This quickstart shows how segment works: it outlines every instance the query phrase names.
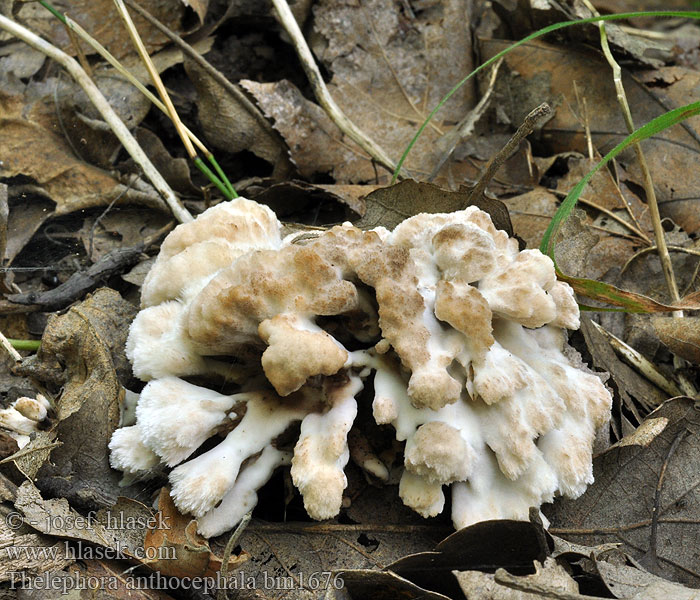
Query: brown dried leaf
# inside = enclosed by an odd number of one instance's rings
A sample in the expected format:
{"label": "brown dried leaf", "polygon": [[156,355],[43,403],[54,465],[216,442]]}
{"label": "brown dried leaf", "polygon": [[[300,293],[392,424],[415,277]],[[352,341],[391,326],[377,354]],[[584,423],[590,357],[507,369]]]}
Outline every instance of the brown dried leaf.
{"label": "brown dried leaf", "polygon": [[272,120],[274,128],[279,132],[286,142],[291,159],[303,177],[310,178],[316,173],[330,173],[337,182],[369,181],[375,178],[376,171],[362,150],[344,136],[321,107],[305,98],[293,84],[285,80],[274,83],[260,83],[242,79],[241,86],[253,96],[267,118]]}
{"label": "brown dried leaf", "polygon": [[532,191],[504,200],[510,216],[515,234],[524,239],[528,248],[537,249],[552,217],[557,211],[559,204],[557,197],[543,187],[537,187]]}
{"label": "brown dried leaf", "polygon": [[215,147],[228,152],[238,152],[242,150],[248,150],[271,163],[275,163],[283,150],[280,141],[266,130],[254,116],[192,59],[186,58],[184,64],[188,76],[197,91],[198,97],[198,117],[203,129],[207,141]]}
{"label": "brown dried leaf", "polygon": [[693,317],[687,316],[678,319],[674,318],[668,318],[657,316],[652,319],[652,324],[657,334],[663,343],[675,354],[687,360],[696,364],[700,364],[700,317]]}
{"label": "brown dried leaf", "polygon": [[493,574],[486,573],[479,571],[455,571],[454,573],[465,596],[471,600],[539,600],[543,597],[540,592],[545,589],[559,593],[567,593],[578,594],[579,590],[578,585],[564,567],[554,559],[548,557],[543,564],[535,561],[535,574],[517,577],[518,583],[532,590],[533,593],[513,589],[499,582]]}
{"label": "brown dried leaf", "polygon": [[[215,577],[222,566],[222,559],[214,555],[206,539],[197,532],[197,523],[191,517],[182,515],[175,506],[170,496],[169,489],[165,487],[161,489],[158,501],[157,527],[147,530],[144,542],[145,556],[158,556],[157,560],[147,560],[143,561],[146,566],[167,576],[180,577]],[[246,552],[234,556],[229,559],[228,568],[230,573],[249,559]]]}
{"label": "brown dried leaf", "polygon": [[[463,24],[469,20],[465,3],[460,0],[433,3],[409,17],[400,4],[389,0],[321,0],[314,9],[314,29],[318,34],[313,49],[332,74],[329,91],[349,119],[381,145],[391,158],[397,160],[420,124],[450,89],[473,69],[470,29]],[[435,142],[443,133],[463,118],[473,104],[473,87],[467,84],[453,96],[438,113],[417,143],[404,166],[411,173],[418,177],[428,175],[443,153]],[[358,178],[338,182],[358,182]],[[460,181],[459,175],[455,172],[455,180]]]}
{"label": "brown dried leaf", "polygon": [[209,2],[209,0],[182,0],[185,5],[190,7],[197,15],[201,24],[203,23],[207,13]]}
{"label": "brown dried leaf", "polygon": [[[551,522],[550,532],[582,544],[595,545],[613,541],[623,543],[622,548],[656,575],[693,586],[700,585],[700,574],[697,570],[697,549],[700,545],[700,473],[697,468],[697,457],[700,450],[700,424],[695,401],[689,398],[676,398],[665,403],[647,417],[647,422],[654,420],[657,425],[666,421],[665,427],[653,426],[648,436],[631,444],[622,441],[594,459],[595,483],[577,500],[560,500],[545,511]],[[658,519],[657,529],[651,529],[655,514]],[[658,507],[654,502],[660,485]]]}
{"label": "brown dried leaf", "polygon": [[[598,54],[578,50],[571,46],[556,46],[535,40],[520,46],[506,55],[505,60],[511,70],[528,80],[547,72],[551,75],[550,86],[553,94],[562,96],[562,101],[554,116],[542,129],[542,140],[554,152],[575,150],[586,153],[585,134],[571,80],[577,81],[579,96],[586,99],[594,146],[603,153],[629,135],[618,104],[609,66]],[[672,215],[680,220],[680,210],[697,212],[696,203],[700,186],[700,170],[696,169],[700,148],[700,137],[696,122],[691,121],[687,125],[692,131],[688,131],[681,126],[669,129],[645,142],[644,151],[654,182],[663,215]],[[623,70],[623,82],[629,104],[634,108],[635,125],[639,126],[675,107],[672,102],[665,106],[659,100],[654,89],[649,89]],[[642,180],[632,148],[619,155],[619,161],[638,185]],[[511,42],[496,40],[482,40],[481,47],[484,58],[488,58],[507,47]],[[694,233],[700,224],[696,216],[687,220],[683,217],[684,227],[688,233]],[[691,97],[685,96],[682,105],[692,101]]]}
{"label": "brown dried leaf", "polygon": [[189,164],[187,160],[183,158],[176,158],[172,156],[158,136],[152,132],[142,127],[138,127],[134,133],[139,144],[146,153],[158,171],[173,189],[182,193],[191,193],[199,190],[191,181]]}
{"label": "brown dried leaf", "polygon": [[155,194],[151,196],[129,189],[104,171],[77,158],[62,134],[53,99],[53,90],[56,80],[52,79],[48,83],[28,86],[24,93],[15,93],[0,89],[0,124],[2,128],[0,139],[0,155],[4,157],[0,169],[0,177],[11,177],[22,175],[32,178],[56,204],[55,213],[62,214],[108,203],[121,194],[124,200],[137,200],[164,211],[166,206]]}
{"label": "brown dried leaf", "polygon": [[506,206],[501,201],[483,197],[473,202],[469,202],[469,194],[465,192],[453,192],[439,188],[435,184],[405,180],[397,184],[373,191],[366,196],[367,213],[355,225],[361,228],[369,228],[380,226],[392,229],[406,218],[423,212],[428,213],[450,212],[463,209],[470,205],[475,205],[489,214],[496,228],[504,230],[512,237],[513,230]]}
{"label": "brown dried leaf", "polygon": [[[65,11],[118,59],[135,52],[130,38],[111,0],[74,0],[69,3],[58,2],[53,5],[60,11]],[[63,24],[38,3],[22,3],[16,17],[33,31],[42,35],[71,55],[75,55],[76,51]],[[181,23],[185,10],[181,3],[170,0],[144,0],[139,4],[170,29],[178,32],[182,31]],[[168,38],[134,11],[129,11],[143,42],[150,53],[167,43]],[[88,54],[95,52],[83,43],[83,51]]]}

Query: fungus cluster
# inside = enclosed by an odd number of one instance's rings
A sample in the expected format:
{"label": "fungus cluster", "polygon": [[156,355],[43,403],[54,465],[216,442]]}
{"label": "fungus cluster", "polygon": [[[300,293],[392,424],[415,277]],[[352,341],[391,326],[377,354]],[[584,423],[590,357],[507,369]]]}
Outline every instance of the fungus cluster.
{"label": "fungus cluster", "polygon": [[50,404],[43,395],[37,394],[36,399],[28,397],[21,397],[16,400],[8,407],[0,410],[0,428],[4,429],[10,437],[14,439],[20,449],[27,445],[30,441],[31,434],[37,432],[41,423],[47,418]]}
{"label": "fungus cluster", "polygon": [[[448,214],[419,214],[394,228],[363,231],[345,223],[317,235],[281,238],[279,221],[268,208],[240,197],[207,210],[192,223],[180,225],[168,236],[142,288],[142,308],[131,328],[126,348],[136,376],[147,382],[137,403],[135,424],[116,430],[110,444],[112,465],[130,476],[144,476],[160,465],[170,467],[171,494],[179,510],[194,515],[204,536],[218,535],[234,526],[257,502],[257,492],[279,465],[291,464],[291,475],[311,518],[324,519],[338,515],[347,481],[343,470],[349,458],[348,436],[358,411],[357,397],[365,385],[375,422],[392,427],[405,448],[399,494],[403,502],[427,518],[443,511],[445,485],[452,488],[452,518],[456,529],[490,518],[527,518],[529,508],[552,500],[557,493],[576,498],[592,480],[591,452],[595,432],[607,421],[612,398],[597,376],[583,367],[566,342],[565,330],[579,327],[579,312],[570,286],[556,279],[552,261],[537,250],[519,251],[516,240],[495,228],[487,214],[474,207]],[[228,380],[228,395],[193,382]],[[387,468],[374,457],[366,463],[373,474],[386,479]]]}

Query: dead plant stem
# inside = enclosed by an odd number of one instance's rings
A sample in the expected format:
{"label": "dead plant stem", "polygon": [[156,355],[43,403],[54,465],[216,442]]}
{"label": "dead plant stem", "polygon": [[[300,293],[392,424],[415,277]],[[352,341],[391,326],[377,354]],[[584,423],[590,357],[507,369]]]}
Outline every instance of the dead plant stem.
{"label": "dead plant stem", "polygon": [[217,70],[190,45],[174,32],[164,25],[138,4],[131,0],[124,0],[127,5],[165,35],[189,57],[205,70],[208,74],[252,116],[265,132],[278,142],[282,147],[285,143],[280,139],[279,135],[257,108],[238,87],[228,80],[222,73]]}
{"label": "dead plant stem", "polygon": [[174,125],[190,159],[194,160],[197,155],[192,142],[186,132],[184,127],[155,66],[152,61],[130,16],[123,0],[113,0],[137,51],[150,76],[151,80],[167,110],[168,115]]}
{"label": "dead plant stem", "polygon": [[356,126],[343,112],[332,97],[324,81],[313,56],[294,16],[286,0],[272,0],[282,25],[291,39],[317,100],[340,130],[359,145],[375,161],[393,173],[396,167],[396,163],[390,159],[383,149]]}
{"label": "dead plant stem", "polygon": [[[680,296],[670,255],[666,244],[664,231],[652,178],[640,143],[636,141],[633,145],[643,178],[643,184],[649,209],[659,258],[673,304],[679,302]],[[615,60],[610,50],[607,38],[605,23],[600,20],[599,25],[601,45],[604,54],[613,71],[613,77],[618,99],[627,128],[630,134],[634,132],[635,128],[622,80],[622,74],[620,66]],[[694,385],[683,373],[679,372],[679,381],[684,393],[690,396],[695,396],[697,391]],[[681,358],[674,355],[673,361],[675,369],[679,371],[686,364]],[[584,4],[592,11],[593,15],[599,15],[589,0],[583,0]],[[683,318],[683,311],[673,311],[673,318]]]}
{"label": "dead plant stem", "polygon": [[75,60],[53,45],[33,33],[21,25],[0,14],[0,28],[12,34],[32,47],[48,56],[64,67],[82,88],[130,155],[142,169],[155,188],[164,199],[178,221],[183,222],[193,221],[193,217],[179,201],[170,187],[149,159],[125,125],[117,115],[97,87]]}

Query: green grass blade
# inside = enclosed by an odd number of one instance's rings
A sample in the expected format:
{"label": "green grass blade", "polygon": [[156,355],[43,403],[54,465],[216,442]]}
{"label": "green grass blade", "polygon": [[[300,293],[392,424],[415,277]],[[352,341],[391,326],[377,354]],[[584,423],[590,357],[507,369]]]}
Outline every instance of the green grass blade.
{"label": "green grass blade", "polygon": [[539,249],[554,260],[554,241],[561,226],[573,210],[583,190],[594,174],[604,166],[613,158],[630,145],[648,138],[690,117],[700,114],[700,102],[696,102],[672,110],[654,119],[635,131],[614,148],[591,170],[586,174],[568,194],[557,211],[544,235]]}
{"label": "green grass blade", "polygon": [[219,190],[227,200],[231,200],[234,196],[235,192],[232,193],[226,186],[205,164],[200,157],[196,157],[193,159],[195,165]]}
{"label": "green grass blade", "polygon": [[8,342],[17,350],[36,351],[38,350],[41,344],[41,340],[32,340],[16,339],[12,339],[8,338]]}
{"label": "green grass blade", "polygon": [[435,115],[451,96],[455,93],[469,80],[480,71],[486,68],[511,51],[523,44],[557,30],[576,25],[604,21],[643,17],[676,17],[700,19],[700,11],[641,11],[643,12],[624,13],[604,15],[572,21],[565,21],[548,26],[533,33],[503,50],[482,64],[455,85],[429,114],[407,146],[396,167],[392,179],[392,184],[396,182],[403,165],[409,153],[424,130]]}
{"label": "green grass blade", "polygon": [[239,197],[235,189],[216,160],[212,153],[207,154],[207,158],[214,168],[224,186],[228,189],[231,195],[231,198],[235,198]]}
{"label": "green grass blade", "polygon": [[65,25],[67,22],[65,16],[56,9],[50,4],[44,0],[39,0],[39,3],[43,6],[48,10],[58,19]]}

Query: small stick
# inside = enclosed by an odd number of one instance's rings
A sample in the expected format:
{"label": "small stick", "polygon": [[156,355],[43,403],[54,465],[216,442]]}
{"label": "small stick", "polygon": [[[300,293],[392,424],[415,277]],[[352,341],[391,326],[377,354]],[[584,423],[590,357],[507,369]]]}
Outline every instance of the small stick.
{"label": "small stick", "polygon": [[552,113],[551,107],[546,103],[542,103],[528,114],[524,121],[507,143],[488,163],[484,172],[479,179],[469,196],[469,201],[474,201],[482,196],[486,187],[498,170],[517,148],[522,140],[533,131],[538,124]]}
{"label": "small stick", "polygon": [[[250,512],[246,514],[238,525],[229,539],[225,548],[222,559],[222,564],[220,570],[220,575],[222,580],[226,580],[228,574],[229,562],[231,556],[234,548],[251,519],[251,514]],[[217,600],[227,600],[228,594],[224,586],[217,594]]]}
{"label": "small stick", "polygon": [[192,221],[193,217],[179,201],[170,187],[141,148],[125,125],[117,115],[97,87],[74,59],[62,51],[4,15],[0,15],[0,28],[10,33],[37,50],[45,54],[64,67],[83,89],[124,147],[133,159],[142,169],[155,188],[164,199],[178,221],[182,223]]}
{"label": "small stick", "polygon": [[281,22],[293,43],[313,91],[318,101],[339,129],[346,135],[354,141],[377,162],[393,173],[396,167],[396,163],[390,159],[383,149],[358,128],[342,111],[330,94],[301,31],[286,0],[272,0]]}
{"label": "small stick", "polygon": [[12,345],[10,341],[6,338],[2,332],[0,332],[0,344],[16,362],[20,362],[22,359],[22,357],[16,349]]}
{"label": "small stick", "polygon": [[684,395],[675,382],[671,381],[657,369],[657,367],[637,351],[595,322],[591,321],[594,327],[605,336],[617,354],[623,358],[641,374],[662,390],[673,397]]}

